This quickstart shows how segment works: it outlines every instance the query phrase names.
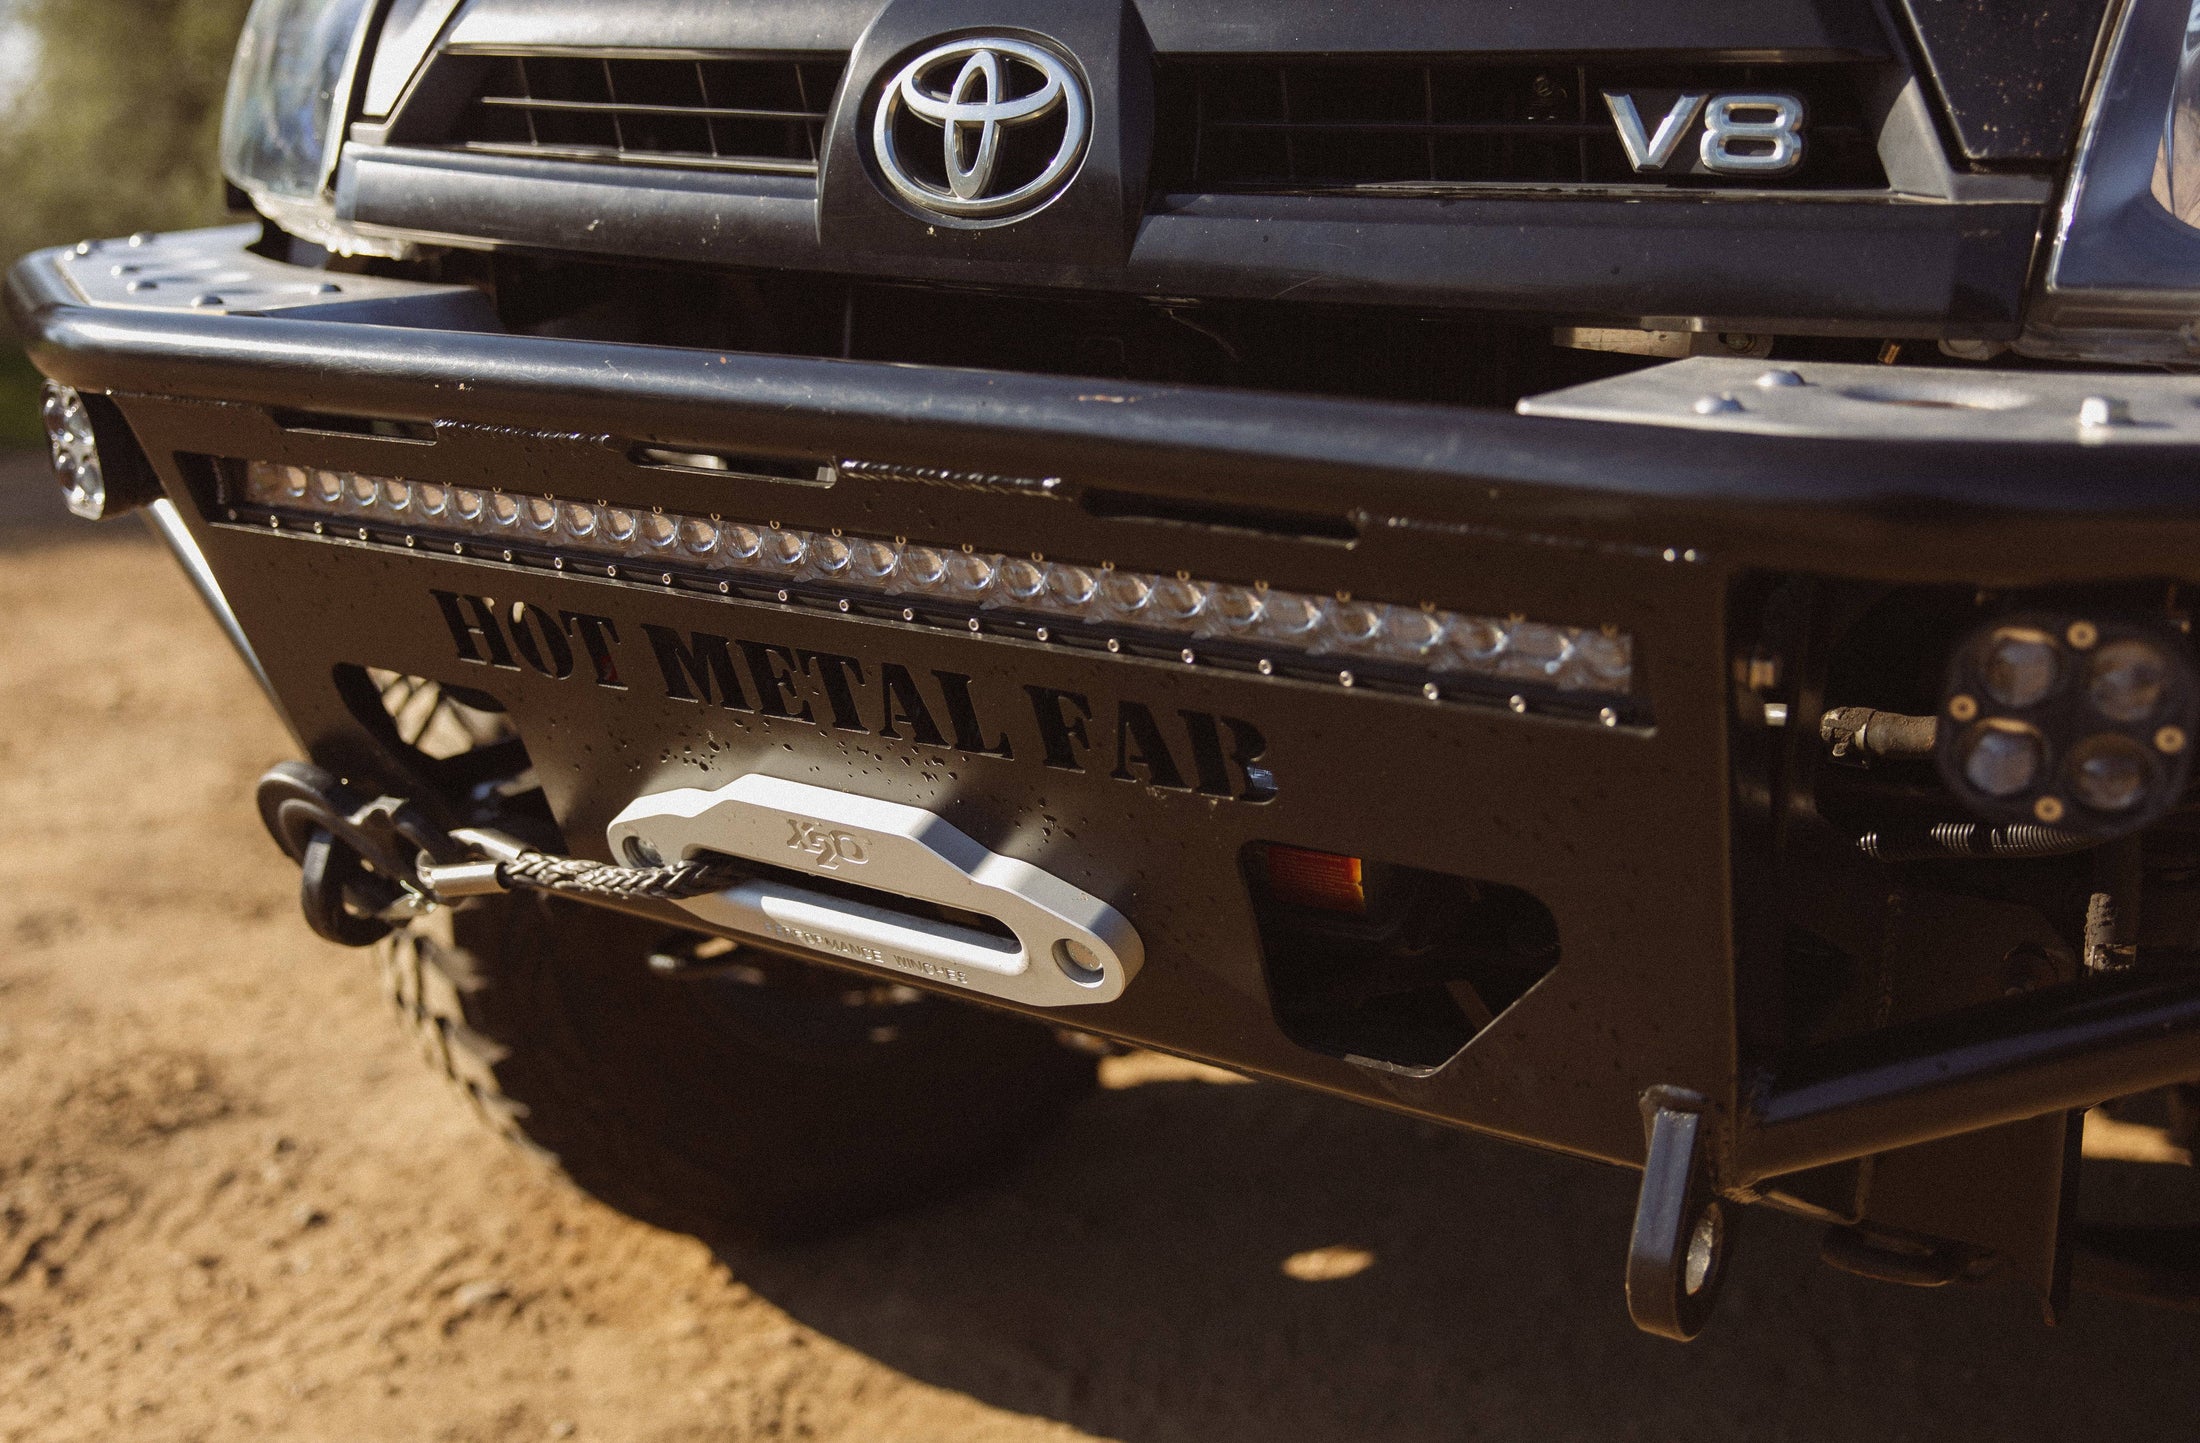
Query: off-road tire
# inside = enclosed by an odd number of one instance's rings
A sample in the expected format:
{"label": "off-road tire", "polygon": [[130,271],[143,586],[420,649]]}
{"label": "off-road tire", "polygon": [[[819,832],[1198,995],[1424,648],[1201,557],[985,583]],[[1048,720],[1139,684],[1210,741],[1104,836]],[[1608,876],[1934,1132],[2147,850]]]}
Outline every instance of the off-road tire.
{"label": "off-road tire", "polygon": [[509,897],[417,922],[380,945],[387,991],[433,1067],[454,1082],[491,1126],[614,1207],[655,1224],[730,1242],[768,1242],[802,1236],[949,1190],[1030,1139],[1095,1081],[1095,1063],[1037,1024],[843,972],[741,953],[733,970],[710,980],[660,975],[647,961],[672,935],[661,925],[541,897]]}

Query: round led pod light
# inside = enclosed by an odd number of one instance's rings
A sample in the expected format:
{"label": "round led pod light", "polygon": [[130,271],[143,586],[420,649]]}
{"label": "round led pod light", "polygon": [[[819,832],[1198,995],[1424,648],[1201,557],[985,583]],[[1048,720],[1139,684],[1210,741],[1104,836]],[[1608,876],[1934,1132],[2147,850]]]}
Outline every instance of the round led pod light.
{"label": "round led pod light", "polygon": [[81,395],[75,389],[48,380],[44,389],[42,412],[54,469],[70,512],[84,519],[101,520],[107,511],[107,494],[104,470],[91,418]]}
{"label": "round led pod light", "polygon": [[1942,705],[1938,763],[1946,784],[1972,814],[1990,822],[2037,822],[2107,841],[2151,824],[2181,799],[2190,779],[2189,741],[2200,721],[2200,678],[2189,639],[2158,620],[2118,615],[2028,614],[2003,618],[1972,633],[1955,652]]}
{"label": "round led pod light", "polygon": [[41,412],[50,447],[50,459],[68,511],[91,522],[113,519],[157,502],[163,494],[159,479],[115,402],[103,395],[87,393],[49,379],[44,385]]}

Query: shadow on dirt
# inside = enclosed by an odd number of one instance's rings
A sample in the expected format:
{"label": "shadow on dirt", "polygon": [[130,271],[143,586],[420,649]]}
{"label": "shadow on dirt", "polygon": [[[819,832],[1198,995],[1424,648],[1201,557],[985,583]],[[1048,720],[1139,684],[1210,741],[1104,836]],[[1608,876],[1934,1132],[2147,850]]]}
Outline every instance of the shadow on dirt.
{"label": "shadow on dirt", "polygon": [[[1516,1150],[1281,1088],[1158,1083],[1096,1096],[1026,1165],[974,1194],[814,1247],[726,1258],[736,1276],[803,1322],[912,1376],[1000,1406],[1135,1443],[1332,1443],[1352,1439],[1892,1439],[2191,1438],[2200,1414],[2189,1371],[2200,1348],[2200,1318],[2082,1296],[2072,1322],[2049,1331],[2032,1299],[2007,1286],[1920,1293],[1852,1279],[1817,1263],[1813,1229],[1756,1216],[1713,1333],[1689,1349],[1638,1336],[1627,1323],[1619,1280],[1634,1191],[1632,1176]],[[1285,1275],[1286,1258],[1325,1246],[1365,1250],[1375,1262],[1354,1277],[1307,1283]]]}
{"label": "shadow on dirt", "polygon": [[[0,450],[0,549],[45,544],[88,535],[88,524],[72,517],[64,506],[51,463],[43,451]],[[131,525],[133,533],[141,529]]]}

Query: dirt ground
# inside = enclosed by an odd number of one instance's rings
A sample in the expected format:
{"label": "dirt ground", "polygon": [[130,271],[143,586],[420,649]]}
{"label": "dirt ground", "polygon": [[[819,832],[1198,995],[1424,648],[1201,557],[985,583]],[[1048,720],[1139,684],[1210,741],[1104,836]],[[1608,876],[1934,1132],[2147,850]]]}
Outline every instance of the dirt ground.
{"label": "dirt ground", "polygon": [[0,547],[0,1439],[41,1440],[929,1440],[983,1443],[1094,1436],[1148,1443],[1336,1443],[1340,1440],[2120,1440],[2195,1437],[2200,1318],[2089,1298],[2060,1330],[2012,1290],[1898,1291],[1824,1270],[1808,1230],[1769,1218],[1748,1239],[1715,1333],[1689,1350],[1638,1337],[1626,1322],[1619,1283],[1632,1180],[1267,1086],[1222,1085],[1151,1058],[1114,1063],[1107,1088],[1023,1164],[931,1209],[800,1250],[731,1257],[617,1217],[494,1141],[420,1065],[387,1014],[371,959],[316,944],[294,914],[294,875],[257,830],[249,790],[287,743],[166,558],[127,524],[101,532],[15,531]]}

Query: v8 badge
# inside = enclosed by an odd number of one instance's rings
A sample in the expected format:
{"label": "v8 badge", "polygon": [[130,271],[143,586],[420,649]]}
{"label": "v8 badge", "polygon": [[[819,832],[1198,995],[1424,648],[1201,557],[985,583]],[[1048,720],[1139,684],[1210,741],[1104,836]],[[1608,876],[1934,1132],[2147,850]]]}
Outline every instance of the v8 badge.
{"label": "v8 badge", "polygon": [[[1804,161],[1806,109],[1800,97],[1781,93],[1724,94],[1606,91],[1603,95],[1630,163],[1637,173],[1706,173],[1725,176],[1777,177],[1794,172]],[[1683,146],[1693,133],[1700,138],[1682,164]],[[1654,131],[1645,122],[1645,101],[1657,117]]]}

